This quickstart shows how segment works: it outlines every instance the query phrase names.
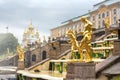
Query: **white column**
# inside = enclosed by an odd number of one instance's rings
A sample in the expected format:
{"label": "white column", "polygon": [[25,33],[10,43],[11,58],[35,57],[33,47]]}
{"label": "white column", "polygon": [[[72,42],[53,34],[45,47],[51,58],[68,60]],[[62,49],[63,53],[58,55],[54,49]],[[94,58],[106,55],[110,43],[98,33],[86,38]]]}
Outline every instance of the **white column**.
{"label": "white column", "polygon": [[120,7],[118,7],[117,12],[117,16],[119,20],[120,18]]}
{"label": "white column", "polygon": [[109,10],[110,22],[111,26],[112,24],[112,17],[111,14],[112,16],[112,11],[110,10]]}
{"label": "white column", "polygon": [[95,18],[96,22],[95,21],[95,26],[92,26],[97,29],[98,29],[99,23],[98,24],[99,19],[98,21],[98,15],[100,14],[97,14]]}

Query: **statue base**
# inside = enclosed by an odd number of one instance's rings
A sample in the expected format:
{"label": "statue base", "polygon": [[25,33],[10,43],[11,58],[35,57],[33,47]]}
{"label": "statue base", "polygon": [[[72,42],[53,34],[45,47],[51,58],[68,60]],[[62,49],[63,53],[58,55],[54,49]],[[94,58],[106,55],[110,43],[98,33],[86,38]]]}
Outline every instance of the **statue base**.
{"label": "statue base", "polygon": [[95,80],[96,77],[95,74],[96,76],[95,71],[95,63],[91,63],[79,62],[74,62],[72,63],[68,63],[68,71],[66,76],[66,80]]}
{"label": "statue base", "polygon": [[18,61],[18,70],[24,70],[25,66],[24,68],[24,61]]}
{"label": "statue base", "polygon": [[115,40],[114,43],[113,55],[120,55],[120,40]]}

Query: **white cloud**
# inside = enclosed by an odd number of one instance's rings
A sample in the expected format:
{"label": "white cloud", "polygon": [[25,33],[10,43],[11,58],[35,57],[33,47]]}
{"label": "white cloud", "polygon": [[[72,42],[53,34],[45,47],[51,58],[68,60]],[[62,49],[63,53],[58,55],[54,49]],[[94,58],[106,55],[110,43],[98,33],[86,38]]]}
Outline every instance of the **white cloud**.
{"label": "white cloud", "polygon": [[88,10],[92,8],[92,5],[98,2],[103,1],[101,0],[0,0],[0,33],[6,32],[5,26],[9,26],[9,31],[15,35],[19,40],[20,43],[22,39],[22,35],[25,29],[26,28],[27,28],[32,18],[33,24],[34,26],[39,29],[41,37],[42,36],[44,35],[49,36],[50,34],[50,29],[59,25],[60,25],[60,23],[65,21],[69,19],[74,17],[79,16],[87,12],[88,12]]}

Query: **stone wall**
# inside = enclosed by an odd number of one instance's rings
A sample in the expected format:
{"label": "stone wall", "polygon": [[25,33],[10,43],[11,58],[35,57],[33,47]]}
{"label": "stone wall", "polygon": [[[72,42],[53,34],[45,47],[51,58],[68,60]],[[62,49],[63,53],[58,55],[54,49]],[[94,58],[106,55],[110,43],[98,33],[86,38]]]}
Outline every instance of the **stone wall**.
{"label": "stone wall", "polygon": [[60,54],[64,53],[65,51],[71,48],[71,44],[61,44],[61,53]]}
{"label": "stone wall", "polygon": [[[50,47],[49,44],[46,44],[47,45],[42,46],[32,50],[29,49],[26,51],[26,53],[25,53],[25,66],[27,68],[49,57],[49,50],[50,50]],[[43,56],[43,55],[45,55]],[[44,58],[43,58],[44,57]]]}
{"label": "stone wall", "polygon": [[17,66],[18,64],[17,60],[18,62],[18,55],[14,55],[13,57],[8,58],[1,61],[0,62],[0,66]]}
{"label": "stone wall", "polygon": [[45,45],[37,48],[33,50],[28,49],[28,51],[26,51],[25,56],[25,67],[27,68],[36,64],[37,63],[38,63],[47,58],[58,59],[56,58],[67,50],[71,48],[71,45],[66,43],[60,43],[59,41],[55,41],[57,42],[48,43]]}
{"label": "stone wall", "polygon": [[[48,44],[44,45],[46,46],[39,47],[33,50],[29,50],[29,48],[25,53],[25,67],[27,68],[37,63],[38,63],[44,59],[49,58],[53,55],[51,55],[52,53],[51,54],[52,50],[54,53],[53,48],[55,48],[55,55],[56,53],[55,57],[57,58],[57,56],[61,55],[63,53],[67,50],[70,49],[70,44],[66,44],[65,42],[65,44],[61,43],[58,41],[55,42],[53,42],[53,46],[50,44],[52,43]],[[1,61],[0,62],[0,66],[17,66],[18,64],[18,55],[16,55],[10,58],[5,59]],[[35,61],[33,61],[32,57],[33,59],[33,55],[37,56],[36,57]],[[46,54],[44,57],[43,55],[45,51],[46,53]]]}
{"label": "stone wall", "polygon": [[53,59],[58,59],[56,58],[65,52],[65,51],[70,49],[71,47],[71,45],[66,43],[61,43],[59,41],[55,42],[54,41],[53,45],[52,47],[51,45],[49,57]]}

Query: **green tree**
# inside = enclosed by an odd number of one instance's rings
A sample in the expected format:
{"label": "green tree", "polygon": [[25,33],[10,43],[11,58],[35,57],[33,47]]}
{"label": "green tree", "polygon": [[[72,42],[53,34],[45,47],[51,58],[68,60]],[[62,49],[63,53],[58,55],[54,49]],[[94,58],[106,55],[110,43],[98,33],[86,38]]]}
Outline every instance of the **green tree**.
{"label": "green tree", "polygon": [[4,54],[7,53],[7,48],[9,48],[9,52],[15,52],[16,50],[17,44],[18,46],[18,41],[16,37],[14,37],[14,35],[10,33],[5,33],[7,34],[0,34],[0,54]]}

